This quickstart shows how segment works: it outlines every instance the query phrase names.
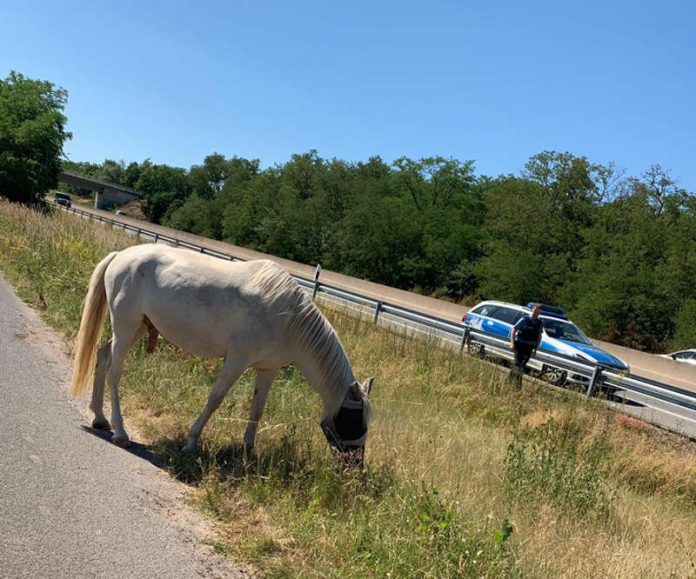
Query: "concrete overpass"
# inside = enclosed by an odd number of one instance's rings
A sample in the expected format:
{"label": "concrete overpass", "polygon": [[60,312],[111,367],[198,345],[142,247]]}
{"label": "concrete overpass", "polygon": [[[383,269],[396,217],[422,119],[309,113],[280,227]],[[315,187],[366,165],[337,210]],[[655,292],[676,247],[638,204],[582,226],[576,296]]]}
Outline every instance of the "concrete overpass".
{"label": "concrete overpass", "polygon": [[59,181],[80,189],[95,192],[95,208],[108,210],[115,206],[122,205],[141,198],[142,194],[132,189],[124,186],[106,182],[69,172],[65,171],[59,174]]}

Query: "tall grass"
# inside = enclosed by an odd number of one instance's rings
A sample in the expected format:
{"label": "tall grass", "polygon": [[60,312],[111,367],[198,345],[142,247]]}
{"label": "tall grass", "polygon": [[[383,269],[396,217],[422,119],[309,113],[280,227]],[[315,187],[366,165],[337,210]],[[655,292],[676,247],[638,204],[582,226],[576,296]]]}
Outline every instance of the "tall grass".
{"label": "tall grass", "polygon": [[[187,429],[203,405],[221,363],[193,357],[162,341],[150,357],[140,344],[129,358],[122,386],[125,418],[173,475],[192,485],[191,502],[220,522],[220,536],[211,541],[215,548],[253,563],[268,574],[356,577],[375,576],[690,576],[696,557],[696,454],[692,443],[551,391],[537,384],[525,384],[521,390],[509,389],[503,375],[493,367],[438,348],[435,341],[414,341],[325,307],[348,352],[357,376],[375,375],[374,400],[376,411],[368,443],[368,467],[364,473],[342,472],[332,460],[319,429],[320,401],[293,368],[284,370],[273,388],[257,439],[256,458],[246,457],[240,445],[253,386],[253,373],[245,374],[204,430],[202,452],[193,458],[178,452]],[[0,203],[0,266],[28,302],[42,309],[47,321],[62,331],[70,343],[79,322],[80,306],[92,268],[107,252],[134,243],[133,239],[64,214],[45,216]]]}
{"label": "tall grass", "polygon": [[610,453],[607,440],[608,428],[603,429],[597,434],[587,435],[576,421],[569,420],[550,420],[545,424],[529,427],[523,427],[517,432],[508,446],[505,463],[505,478],[510,496],[515,500],[525,500],[534,505],[540,500],[546,500],[562,508],[574,510],[579,514],[605,518],[611,514],[615,496],[608,481]]}

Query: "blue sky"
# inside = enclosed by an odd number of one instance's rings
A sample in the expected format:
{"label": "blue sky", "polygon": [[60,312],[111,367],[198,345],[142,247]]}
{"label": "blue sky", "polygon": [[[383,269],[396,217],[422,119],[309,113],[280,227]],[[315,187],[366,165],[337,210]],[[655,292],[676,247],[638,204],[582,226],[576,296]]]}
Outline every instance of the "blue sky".
{"label": "blue sky", "polygon": [[0,0],[0,77],[15,69],[30,77],[49,80],[69,90],[68,119],[74,139],[65,146],[70,159],[100,162],[106,158],[156,162],[188,167],[212,152],[260,159],[263,166],[286,161],[292,154],[317,149],[321,156],[357,161],[377,154],[389,162],[403,155],[415,158],[437,155],[475,161],[477,174],[519,173],[529,157],[543,150],[568,151],[602,163],[613,161],[634,176],[658,162],[685,188],[696,192],[696,3],[691,1],[487,2],[350,2],[310,1],[284,2],[133,2],[45,2]]}

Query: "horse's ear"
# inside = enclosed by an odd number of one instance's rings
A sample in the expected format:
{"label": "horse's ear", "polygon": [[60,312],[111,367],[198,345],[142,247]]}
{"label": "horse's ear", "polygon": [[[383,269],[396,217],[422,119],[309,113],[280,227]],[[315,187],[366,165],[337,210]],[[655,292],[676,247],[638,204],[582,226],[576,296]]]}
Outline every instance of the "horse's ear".
{"label": "horse's ear", "polygon": [[352,400],[358,402],[362,400],[362,390],[360,384],[356,381],[351,384],[351,385],[348,391],[347,398]]}
{"label": "horse's ear", "polygon": [[366,397],[370,397],[372,387],[374,380],[372,376],[365,381],[365,383],[362,388],[363,392]]}

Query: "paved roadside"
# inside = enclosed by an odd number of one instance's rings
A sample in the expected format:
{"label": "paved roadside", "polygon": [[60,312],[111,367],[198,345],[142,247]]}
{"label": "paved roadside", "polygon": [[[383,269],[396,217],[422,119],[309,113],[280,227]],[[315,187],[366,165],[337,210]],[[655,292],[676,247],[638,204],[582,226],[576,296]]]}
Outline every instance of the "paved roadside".
{"label": "paved roadside", "polygon": [[0,578],[44,577],[51,578],[146,578],[243,577],[242,573],[221,557],[214,554],[207,542],[213,537],[211,525],[182,504],[181,496],[186,489],[150,463],[91,434],[83,428],[87,423],[76,403],[69,398],[65,387],[70,375],[70,366],[59,338],[42,324],[35,313],[17,299],[10,287],[0,277]]}

